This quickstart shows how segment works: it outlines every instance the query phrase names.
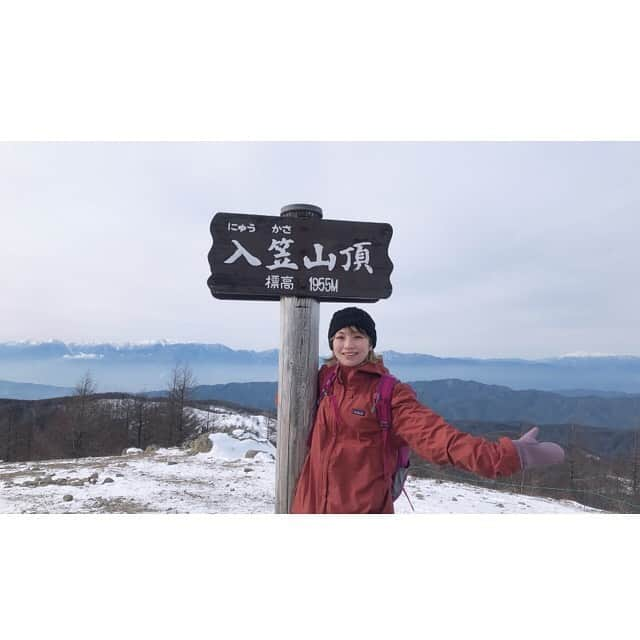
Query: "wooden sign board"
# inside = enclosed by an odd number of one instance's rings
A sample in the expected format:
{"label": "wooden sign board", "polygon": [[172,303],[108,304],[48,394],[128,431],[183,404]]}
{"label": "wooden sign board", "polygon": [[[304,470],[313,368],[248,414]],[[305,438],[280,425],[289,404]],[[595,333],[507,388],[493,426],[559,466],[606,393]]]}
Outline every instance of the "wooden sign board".
{"label": "wooden sign board", "polygon": [[393,264],[389,258],[388,249],[393,231],[391,225],[384,223],[367,223],[307,218],[294,218],[218,212],[214,215],[210,227],[213,244],[208,256],[211,274],[207,282],[213,296],[220,299],[253,300],[278,300],[283,296],[310,297],[319,300],[342,302],[356,301],[370,302],[389,297],[392,291],[390,280]]}

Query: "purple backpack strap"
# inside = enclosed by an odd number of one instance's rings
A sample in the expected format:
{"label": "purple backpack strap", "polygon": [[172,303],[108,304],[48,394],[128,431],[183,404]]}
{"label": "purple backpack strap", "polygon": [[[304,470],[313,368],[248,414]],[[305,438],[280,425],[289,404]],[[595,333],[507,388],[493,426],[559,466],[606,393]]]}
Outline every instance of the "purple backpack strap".
{"label": "purple backpack strap", "polygon": [[333,367],[323,375],[322,379],[319,382],[320,392],[319,392],[316,406],[318,406],[323,397],[330,394],[329,392],[337,376],[337,367]]}
{"label": "purple backpack strap", "polygon": [[384,373],[380,378],[374,398],[376,409],[376,414],[381,427],[385,429],[389,429],[391,425],[391,400],[393,389],[397,381],[395,377]]}
{"label": "purple backpack strap", "polygon": [[[329,393],[337,375],[337,367],[333,367],[323,373],[319,380],[319,390],[316,405],[316,414],[322,398],[331,394]],[[310,447],[315,423],[315,419],[313,420],[307,439],[307,448]]]}
{"label": "purple backpack strap", "polygon": [[380,379],[374,399],[378,420],[383,430],[384,472],[391,480],[392,500],[398,499],[400,493],[404,493],[412,509],[415,510],[404,488],[404,484],[406,479],[410,460],[411,447],[403,446],[396,451],[395,468],[389,473],[388,468],[389,448],[388,435],[391,424],[391,402],[393,389],[398,380],[391,375],[385,374]]}
{"label": "purple backpack strap", "polygon": [[392,376],[387,374],[383,374],[380,379],[374,397],[374,402],[376,414],[379,423],[383,430],[384,470],[385,476],[390,476],[387,463],[388,459],[387,449],[388,447],[388,435],[391,424],[391,400],[393,389],[398,380]]}

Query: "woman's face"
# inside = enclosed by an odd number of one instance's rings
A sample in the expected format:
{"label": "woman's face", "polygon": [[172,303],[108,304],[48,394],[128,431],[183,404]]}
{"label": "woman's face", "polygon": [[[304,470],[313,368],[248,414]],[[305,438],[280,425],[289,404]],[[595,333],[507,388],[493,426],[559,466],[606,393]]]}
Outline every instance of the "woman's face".
{"label": "woman's face", "polygon": [[334,355],[340,365],[350,367],[357,366],[361,364],[366,360],[371,348],[369,336],[353,327],[346,327],[336,332],[333,338],[332,346]]}

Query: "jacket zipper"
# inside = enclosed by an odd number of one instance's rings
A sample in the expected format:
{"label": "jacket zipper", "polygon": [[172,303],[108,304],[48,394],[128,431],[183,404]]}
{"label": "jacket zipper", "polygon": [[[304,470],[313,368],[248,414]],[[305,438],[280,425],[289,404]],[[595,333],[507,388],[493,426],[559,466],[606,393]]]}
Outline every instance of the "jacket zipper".
{"label": "jacket zipper", "polygon": [[[337,443],[339,426],[340,426],[337,407],[341,405],[334,393],[337,380],[334,380],[333,388],[330,393],[326,397],[329,403],[333,405],[330,410],[330,420],[334,422],[335,426],[331,441],[331,446],[327,448],[323,463],[323,483],[324,491],[322,512],[327,513],[328,498],[329,490],[329,464]],[[342,391],[343,399],[347,389],[343,387]]]}

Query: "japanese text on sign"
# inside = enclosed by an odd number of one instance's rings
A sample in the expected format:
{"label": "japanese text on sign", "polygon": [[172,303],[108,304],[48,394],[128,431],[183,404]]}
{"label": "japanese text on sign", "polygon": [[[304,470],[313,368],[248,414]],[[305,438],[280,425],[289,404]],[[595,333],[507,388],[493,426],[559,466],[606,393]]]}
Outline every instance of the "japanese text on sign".
{"label": "japanese text on sign", "polygon": [[245,214],[217,213],[211,223],[211,231],[214,242],[209,255],[211,274],[208,283],[213,295],[221,298],[278,300],[282,295],[306,296],[329,300],[353,300],[372,301],[389,296],[391,292],[389,277],[393,266],[388,254],[388,246],[392,233],[391,225],[383,223],[365,223],[329,220],[315,220]]}
{"label": "japanese text on sign", "polygon": [[[337,252],[344,257],[344,262],[340,265],[344,271],[352,270],[357,271],[364,267],[369,274],[373,274],[373,270],[370,264],[370,252],[367,246],[371,245],[371,242],[360,242]],[[274,253],[272,264],[265,265],[268,270],[281,269],[289,269],[298,270],[299,266],[290,260],[292,254],[287,250],[295,241],[289,238],[273,239],[267,250]],[[330,272],[335,268],[337,260],[335,253],[329,253],[327,259],[323,259],[324,247],[319,243],[314,243],[315,256],[313,260],[307,256],[303,256],[303,263],[306,270],[325,266]],[[258,267],[263,264],[262,260],[245,249],[239,241],[232,239],[235,249],[234,253],[224,260],[224,264],[232,264],[241,258],[245,259],[248,264],[253,267]]]}

